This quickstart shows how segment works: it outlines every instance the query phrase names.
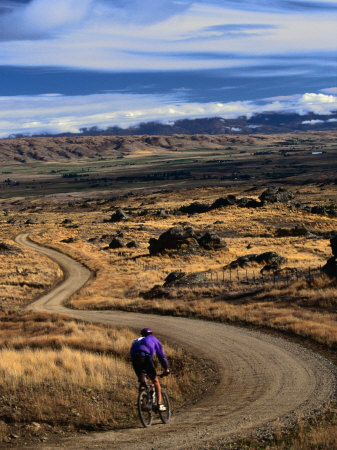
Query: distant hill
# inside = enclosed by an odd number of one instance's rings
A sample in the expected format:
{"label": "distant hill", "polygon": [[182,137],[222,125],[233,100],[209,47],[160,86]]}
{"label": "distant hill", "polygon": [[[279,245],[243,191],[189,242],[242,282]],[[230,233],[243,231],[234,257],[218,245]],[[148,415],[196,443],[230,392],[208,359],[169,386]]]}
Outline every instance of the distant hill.
{"label": "distant hill", "polygon": [[[166,124],[158,122],[152,122],[142,123],[136,126],[125,129],[115,126],[102,130],[97,127],[87,128],[83,128],[80,133],[65,133],[54,136],[118,136],[141,135],[158,135],[169,136],[175,134],[191,135],[196,134],[209,134],[213,135],[234,134],[265,134],[286,133],[300,131],[318,131],[333,130],[337,129],[337,110],[333,114],[327,115],[322,115],[311,113],[303,115],[295,113],[275,113],[275,112],[256,114],[249,118],[245,117],[241,117],[234,119],[224,119],[219,117],[195,119],[186,119],[178,120],[170,124]],[[44,134],[43,136],[52,136]]]}

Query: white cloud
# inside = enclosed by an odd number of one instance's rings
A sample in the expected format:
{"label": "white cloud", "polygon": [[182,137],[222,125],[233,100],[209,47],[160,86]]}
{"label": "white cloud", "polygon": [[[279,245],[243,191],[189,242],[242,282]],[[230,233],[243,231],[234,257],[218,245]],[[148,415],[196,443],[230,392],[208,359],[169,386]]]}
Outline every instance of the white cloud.
{"label": "white cloud", "polygon": [[204,103],[187,103],[179,102],[168,96],[117,94],[106,93],[84,96],[74,96],[50,95],[28,96],[0,97],[0,137],[4,138],[10,135],[21,133],[25,134],[79,132],[81,128],[96,126],[102,129],[112,126],[128,127],[149,121],[157,121],[167,123],[184,118],[220,117],[227,118],[235,118],[243,115],[250,117],[255,113],[267,111],[291,111],[303,114],[310,111],[328,114],[332,111],[337,109],[337,97],[330,95],[308,93],[302,96],[287,97],[285,100],[253,102],[247,101],[240,101],[225,103],[214,102]]}
{"label": "white cloud", "polygon": [[[0,15],[0,60],[3,65],[37,66],[60,66],[109,70],[188,69],[223,67],[245,65],[241,55],[264,56],[268,59],[269,55],[334,50],[336,46],[334,38],[336,18],[332,12],[328,15],[317,9],[314,17],[311,11],[303,10],[300,22],[296,13],[284,10],[281,15],[277,9],[261,11],[234,9],[238,2],[209,2],[165,0],[34,0],[24,6],[15,8],[12,13]],[[227,26],[247,27],[248,33],[218,33],[211,30]],[[224,59],[211,57],[212,52],[228,52],[236,54],[240,58]],[[210,56],[202,57],[200,51]],[[191,55],[186,59],[186,52]]]}
{"label": "white cloud", "polygon": [[324,123],[324,121],[322,120],[315,119],[311,120],[308,120],[300,122],[303,124],[310,125],[314,125],[322,123]]}

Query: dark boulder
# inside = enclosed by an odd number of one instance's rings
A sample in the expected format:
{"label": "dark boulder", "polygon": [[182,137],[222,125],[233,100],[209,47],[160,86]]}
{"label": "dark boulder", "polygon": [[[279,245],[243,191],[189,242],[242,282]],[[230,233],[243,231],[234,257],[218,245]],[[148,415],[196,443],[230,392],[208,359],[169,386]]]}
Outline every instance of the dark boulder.
{"label": "dark boulder", "polygon": [[187,206],[183,206],[179,209],[182,213],[191,214],[195,214],[208,212],[210,210],[210,206],[208,204],[202,203],[196,201]]}
{"label": "dark boulder", "polygon": [[264,252],[266,253],[259,254],[256,259],[256,261],[260,264],[275,264],[280,265],[286,262],[288,258],[282,257],[275,252]]}
{"label": "dark boulder", "polygon": [[334,257],[330,258],[329,258],[326,264],[322,267],[322,271],[331,278],[337,278],[337,259]]}
{"label": "dark boulder", "polygon": [[236,204],[240,207],[251,208],[256,208],[261,206],[261,202],[258,201],[252,198],[247,197],[243,197],[239,199]]}
{"label": "dark boulder", "polygon": [[337,257],[337,235],[333,237],[330,240],[330,244],[332,251],[332,253],[336,259]]}
{"label": "dark boulder", "polygon": [[231,262],[229,265],[230,268],[242,267],[246,267],[252,264],[256,264],[275,265],[279,266],[287,261],[287,258],[281,257],[277,253],[273,252],[267,252],[260,254],[250,254],[239,257],[237,260]]}
{"label": "dark boulder", "polygon": [[266,272],[271,272],[275,273],[279,268],[280,267],[276,264],[268,264],[264,266],[260,271],[261,275],[262,274]]}
{"label": "dark boulder", "polygon": [[305,225],[297,225],[293,228],[280,228],[276,229],[276,234],[275,232],[276,237],[288,237],[292,236],[295,237],[299,237],[312,236],[312,234],[307,228]]}
{"label": "dark boulder", "polygon": [[177,226],[168,230],[160,235],[158,239],[152,238],[149,241],[149,251],[151,255],[155,255],[164,252],[168,250],[186,250],[193,251],[198,249],[199,245],[197,241],[196,236],[192,228],[189,227],[185,228]]}
{"label": "dark boulder", "polygon": [[174,283],[178,280],[186,275],[186,273],[181,271],[173,271],[175,272],[171,272],[165,279],[164,286]]}
{"label": "dark boulder", "polygon": [[310,211],[312,214],[316,214],[321,215],[328,216],[328,212],[326,208],[327,207],[321,206],[313,206]]}
{"label": "dark boulder", "polygon": [[211,206],[210,209],[216,209],[229,206],[232,206],[236,204],[237,200],[235,195],[229,195],[226,197],[221,197],[215,200]]}
{"label": "dark boulder", "polygon": [[273,204],[274,203],[287,203],[293,199],[294,198],[294,194],[282,187],[270,187],[262,193],[259,198],[262,203],[264,204],[269,203]]}
{"label": "dark boulder", "polygon": [[162,210],[157,211],[156,215],[159,217],[164,218],[168,217],[169,215],[169,213],[165,210],[162,209]]}
{"label": "dark boulder", "polygon": [[127,248],[139,248],[140,246],[136,241],[132,240],[133,241],[128,242],[126,245]]}
{"label": "dark boulder", "polygon": [[120,237],[116,237],[112,239],[109,245],[109,248],[112,249],[116,249],[124,247],[124,244]]}
{"label": "dark boulder", "polygon": [[112,222],[119,222],[128,220],[128,217],[126,213],[120,208],[118,208],[115,212],[115,213],[111,215],[111,218],[107,221]]}
{"label": "dark boulder", "polygon": [[146,292],[142,292],[140,295],[145,299],[149,299],[150,300],[160,298],[165,298],[169,297],[169,290],[164,288],[163,287],[159,285],[154,285],[150,290]]}
{"label": "dark boulder", "polygon": [[181,277],[172,283],[170,284],[174,284],[176,286],[185,286],[198,285],[208,283],[208,281],[207,277],[205,273],[192,273]]}
{"label": "dark boulder", "polygon": [[10,244],[4,243],[0,243],[0,253],[22,253],[21,249]]}
{"label": "dark boulder", "polygon": [[221,239],[215,232],[211,231],[207,231],[207,232],[203,234],[200,238],[197,239],[200,246],[207,250],[215,250],[222,249],[226,247],[226,242],[221,240]]}

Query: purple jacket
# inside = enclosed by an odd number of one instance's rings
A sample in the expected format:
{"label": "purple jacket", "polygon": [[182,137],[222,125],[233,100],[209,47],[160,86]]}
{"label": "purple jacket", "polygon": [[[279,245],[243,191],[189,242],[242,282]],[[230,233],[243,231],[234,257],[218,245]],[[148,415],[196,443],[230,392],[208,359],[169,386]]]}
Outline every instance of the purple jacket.
{"label": "purple jacket", "polygon": [[145,337],[141,337],[133,341],[130,351],[131,357],[133,358],[135,354],[139,352],[144,353],[144,355],[151,355],[152,358],[156,354],[164,370],[168,369],[168,363],[161,345],[160,340],[151,335]]}

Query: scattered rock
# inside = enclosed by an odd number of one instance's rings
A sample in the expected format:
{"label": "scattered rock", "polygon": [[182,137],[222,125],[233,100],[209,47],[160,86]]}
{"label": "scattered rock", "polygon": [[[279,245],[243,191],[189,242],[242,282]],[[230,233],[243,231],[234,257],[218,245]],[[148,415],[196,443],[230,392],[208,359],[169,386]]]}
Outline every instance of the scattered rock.
{"label": "scattered rock", "polygon": [[135,241],[133,240],[129,242],[126,245],[126,247],[131,248],[138,248],[141,246]]}
{"label": "scattered rock", "polygon": [[275,232],[276,237],[289,237],[287,236],[306,237],[313,236],[313,233],[310,232],[305,225],[301,224],[303,225],[297,225],[293,228],[280,228],[276,229],[276,234]]}
{"label": "scattered rock", "polygon": [[111,249],[115,249],[122,248],[124,247],[124,244],[121,238],[117,237],[116,237],[112,239],[109,245],[110,250]]}
{"label": "scattered rock", "polygon": [[273,272],[275,273],[279,268],[280,267],[276,264],[268,264],[264,266],[260,271],[261,275],[262,274],[266,272]]}
{"label": "scattered rock", "polygon": [[0,253],[22,253],[21,249],[14,246],[10,244],[2,243],[0,243]]}
{"label": "scattered rock", "polygon": [[77,239],[78,238],[71,237],[70,238],[66,238],[62,240],[61,241],[61,242],[68,243],[72,243],[76,241]]}
{"label": "scattered rock", "polygon": [[28,219],[25,221],[26,226],[27,225],[34,225],[38,224],[38,221],[34,219],[30,219],[32,218]]}
{"label": "scattered rock", "polygon": [[115,213],[111,215],[110,220],[109,218],[108,222],[119,222],[128,220],[128,217],[126,213],[120,208],[118,208]]}
{"label": "scattered rock", "polygon": [[216,209],[229,206],[235,205],[237,200],[235,195],[228,195],[227,197],[223,198],[219,198],[215,200],[211,206],[211,209]]}
{"label": "scattered rock", "polygon": [[337,259],[337,233],[335,236],[330,239],[330,245],[332,249],[332,253]]}
{"label": "scattered rock", "polygon": [[179,209],[182,213],[191,214],[195,214],[208,212],[210,209],[209,205],[204,203],[201,203],[196,201],[187,206],[183,206]]}
{"label": "scattered rock", "polygon": [[174,281],[171,282],[170,285],[179,286],[183,286],[198,285],[207,283],[208,281],[207,277],[205,273],[193,273],[189,274],[185,274]]}
{"label": "scattered rock", "polygon": [[261,202],[258,201],[252,198],[247,197],[243,197],[239,199],[236,204],[240,207],[251,208],[256,208],[261,206]]}
{"label": "scattered rock", "polygon": [[154,285],[149,291],[140,293],[140,294],[144,299],[148,299],[163,298],[167,298],[169,295],[169,290],[164,288],[163,287],[159,285]]}
{"label": "scattered rock", "polygon": [[221,249],[226,247],[226,242],[221,240],[221,239],[217,234],[212,231],[207,231],[207,232],[197,239],[200,246],[206,249],[207,250],[216,250]]}
{"label": "scattered rock", "polygon": [[294,194],[286,189],[282,187],[270,187],[262,193],[259,198],[262,203],[264,204],[271,203],[271,204],[276,203],[287,203],[293,199],[294,198]]}
{"label": "scattered rock", "polygon": [[156,255],[164,252],[168,250],[184,250],[193,251],[198,249],[199,245],[197,241],[196,236],[191,227],[184,228],[179,226],[176,226],[168,230],[160,235],[158,239],[152,238],[149,241],[149,249],[150,255]]}
{"label": "scattered rock", "polygon": [[228,267],[232,268],[241,267],[246,267],[252,264],[257,264],[274,265],[278,266],[286,262],[287,258],[279,256],[276,252],[266,252],[261,254],[250,254],[239,257],[237,260],[231,262]]}
{"label": "scattered rock", "polygon": [[336,235],[330,239],[330,244],[332,251],[333,257],[329,258],[326,264],[322,267],[322,271],[327,275],[332,278],[337,278],[337,235]]}
{"label": "scattered rock", "polygon": [[159,217],[164,218],[168,217],[169,215],[169,213],[165,210],[162,209],[162,210],[157,211],[156,215]]}
{"label": "scattered rock", "polygon": [[186,275],[186,273],[181,271],[173,271],[175,272],[171,272],[165,279],[164,286],[174,283],[178,280]]}

